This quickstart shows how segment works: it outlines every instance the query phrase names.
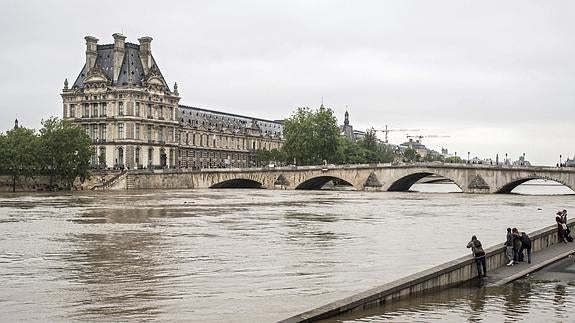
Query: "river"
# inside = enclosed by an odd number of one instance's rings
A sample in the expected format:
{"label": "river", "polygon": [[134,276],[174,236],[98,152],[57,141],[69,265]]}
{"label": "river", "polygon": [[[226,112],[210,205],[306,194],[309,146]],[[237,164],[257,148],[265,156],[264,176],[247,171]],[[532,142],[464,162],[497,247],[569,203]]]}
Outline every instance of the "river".
{"label": "river", "polygon": [[[489,195],[428,192],[433,191],[449,192],[455,190],[453,184],[418,184],[413,188],[424,192],[293,191],[234,189],[190,190],[167,190],[22,194],[0,194],[0,311],[3,321],[123,321],[272,322],[428,268],[469,253],[465,246],[471,235],[476,234],[486,247],[503,242],[508,225],[529,232],[554,223],[554,213],[559,209],[575,210],[575,194],[564,186],[522,185],[516,190],[523,194]],[[554,313],[540,311],[534,316],[543,320],[557,319]],[[566,306],[574,306],[573,298],[567,298]],[[575,314],[567,314],[567,320],[575,320]]]}

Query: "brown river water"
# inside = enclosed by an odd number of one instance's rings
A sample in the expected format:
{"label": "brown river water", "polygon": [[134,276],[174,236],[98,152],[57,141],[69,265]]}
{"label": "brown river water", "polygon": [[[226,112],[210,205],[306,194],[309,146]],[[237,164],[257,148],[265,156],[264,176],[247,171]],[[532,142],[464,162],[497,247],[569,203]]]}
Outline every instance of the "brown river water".
{"label": "brown river water", "polygon": [[[414,192],[298,191],[229,189],[201,190],[165,190],[23,194],[0,194],[0,322],[28,321],[161,322],[273,322],[468,254],[465,244],[474,233],[486,246],[502,243],[509,225],[528,232],[553,224],[556,210],[564,208],[575,214],[575,194],[564,186],[522,185],[515,191],[523,194],[487,195],[444,193],[456,190],[452,184],[416,184]],[[403,302],[395,307],[357,315],[342,321],[513,321],[520,312],[528,312],[533,321],[575,321],[575,311],[561,311],[558,307],[575,308],[574,286],[569,282],[548,280],[523,281],[497,289],[467,287],[430,295],[417,301]]]}

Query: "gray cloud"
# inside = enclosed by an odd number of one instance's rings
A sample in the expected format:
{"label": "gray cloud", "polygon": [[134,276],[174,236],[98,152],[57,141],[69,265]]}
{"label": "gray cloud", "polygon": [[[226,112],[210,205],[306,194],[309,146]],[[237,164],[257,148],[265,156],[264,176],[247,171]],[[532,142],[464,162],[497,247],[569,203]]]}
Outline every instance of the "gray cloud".
{"label": "gray cloud", "polygon": [[[359,129],[389,125],[422,129],[421,134],[444,134],[452,137],[423,140],[433,148],[448,147],[450,151],[467,152],[484,157],[506,152],[515,158],[524,152],[536,164],[556,164],[559,154],[572,156],[575,138],[570,127],[575,116],[575,66],[572,62],[575,52],[572,39],[574,4],[568,1],[539,2],[523,1],[295,1],[226,1],[161,3],[146,1],[120,2],[105,0],[94,4],[60,1],[7,1],[0,20],[1,57],[4,77],[0,79],[3,116],[0,129],[8,129],[16,116],[27,126],[39,127],[40,119],[61,114],[60,90],[65,76],[72,82],[84,64],[84,35],[94,35],[103,43],[111,43],[113,32],[123,32],[132,43],[145,34],[153,37],[152,51],[169,83],[178,82],[183,103],[273,119],[285,118],[298,106],[318,106],[322,98],[342,118],[347,104],[353,125]],[[405,141],[405,134],[396,133],[390,137],[394,142]]]}

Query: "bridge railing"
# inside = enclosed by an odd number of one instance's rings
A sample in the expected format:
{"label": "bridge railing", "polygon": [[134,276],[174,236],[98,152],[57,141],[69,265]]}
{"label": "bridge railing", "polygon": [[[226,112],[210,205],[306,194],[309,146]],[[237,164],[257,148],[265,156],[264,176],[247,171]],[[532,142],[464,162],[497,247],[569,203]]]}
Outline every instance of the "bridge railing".
{"label": "bridge railing", "polygon": [[149,169],[130,170],[130,173],[140,174],[159,173],[196,173],[209,172],[216,173],[220,172],[224,173],[229,172],[247,172],[290,171],[313,170],[349,169],[397,168],[435,168],[486,169],[512,170],[519,171],[532,171],[575,172],[575,168],[565,167],[543,166],[496,165],[478,164],[456,163],[426,162],[400,163],[393,163],[356,164],[340,164],[293,166],[260,167],[238,168],[207,168],[195,169],[181,168],[159,169],[155,170]]}

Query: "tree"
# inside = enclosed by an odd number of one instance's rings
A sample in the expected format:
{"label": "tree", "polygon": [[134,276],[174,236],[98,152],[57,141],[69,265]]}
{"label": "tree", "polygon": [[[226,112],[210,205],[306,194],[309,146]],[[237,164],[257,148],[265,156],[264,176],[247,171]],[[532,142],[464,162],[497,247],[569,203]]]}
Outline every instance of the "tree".
{"label": "tree", "polygon": [[285,120],[284,124],[283,133],[285,141],[283,147],[288,160],[296,159],[298,164],[303,165],[320,164],[324,161],[335,161],[337,153],[339,134],[339,128],[337,125],[337,121],[331,109],[325,108],[322,105],[318,110],[314,111],[308,108],[298,108],[296,112],[289,118]]}
{"label": "tree", "polygon": [[407,161],[414,162],[419,161],[421,157],[417,152],[416,150],[411,147],[407,147],[404,152],[404,156]]}
{"label": "tree", "polygon": [[9,131],[4,135],[0,136],[0,164],[2,168],[1,173],[12,176],[12,190],[15,191],[17,183],[21,177],[28,177],[33,175],[37,172],[38,166],[37,162],[38,140],[35,130],[19,127]]}
{"label": "tree", "polygon": [[448,163],[462,163],[462,159],[458,156],[451,156],[446,158],[445,157],[445,162]]}
{"label": "tree", "polygon": [[258,166],[263,166],[269,164],[271,157],[270,151],[269,151],[265,149],[257,149],[255,153],[255,159]]}
{"label": "tree", "polygon": [[338,140],[338,144],[337,157],[336,161],[340,164],[357,164],[366,163],[365,150],[358,144],[347,137],[341,136]]}
{"label": "tree", "polygon": [[76,178],[79,177],[82,182],[89,176],[89,163],[91,155],[94,153],[90,146],[90,139],[86,133],[80,128],[67,121],[52,117],[52,118],[42,121],[43,128],[40,130],[41,138],[40,158],[46,172],[50,177],[50,187],[52,187],[54,179],[58,178],[62,180],[67,188],[71,188]]}

